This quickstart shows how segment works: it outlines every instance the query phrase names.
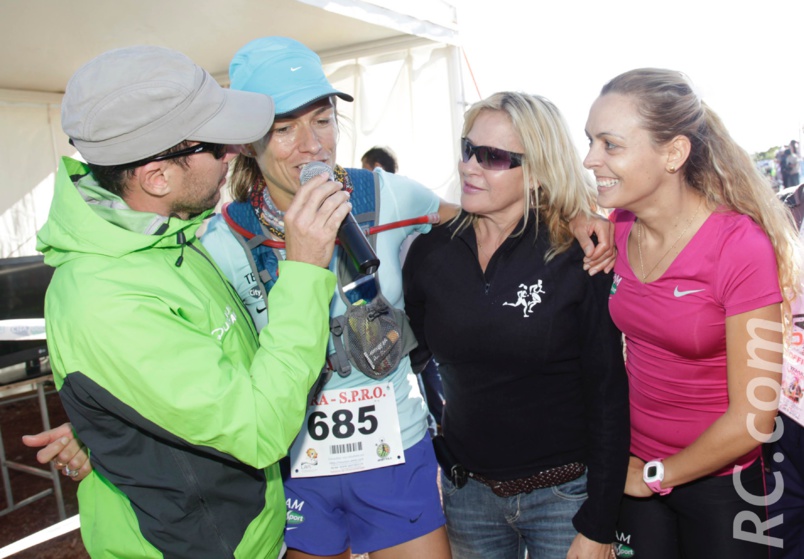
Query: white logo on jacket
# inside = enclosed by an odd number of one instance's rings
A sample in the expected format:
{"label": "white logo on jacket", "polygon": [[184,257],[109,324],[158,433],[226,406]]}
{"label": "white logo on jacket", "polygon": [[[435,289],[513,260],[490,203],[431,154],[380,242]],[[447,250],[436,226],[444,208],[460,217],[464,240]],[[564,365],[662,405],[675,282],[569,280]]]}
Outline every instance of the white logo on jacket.
{"label": "white logo on jacket", "polygon": [[537,283],[528,286],[524,284],[520,284],[517,293],[517,299],[515,303],[504,302],[502,306],[510,306],[514,307],[523,306],[523,314],[526,319],[533,311],[534,306],[542,302],[541,294],[545,294],[542,284],[542,280],[538,280]]}
{"label": "white logo on jacket", "polygon": [[236,315],[231,307],[227,306],[224,312],[225,316],[225,322],[223,326],[215,329],[210,333],[218,339],[216,340],[221,340],[223,336],[231,327],[235,323],[237,319]]}

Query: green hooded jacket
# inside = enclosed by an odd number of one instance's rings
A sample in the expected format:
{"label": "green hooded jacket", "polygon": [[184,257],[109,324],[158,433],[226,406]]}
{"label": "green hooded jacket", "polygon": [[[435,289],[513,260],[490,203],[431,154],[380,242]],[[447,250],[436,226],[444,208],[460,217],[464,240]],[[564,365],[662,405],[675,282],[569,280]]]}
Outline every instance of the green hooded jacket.
{"label": "green hooded jacket", "polygon": [[297,262],[282,262],[280,278],[269,296],[271,324],[258,335],[239,298],[195,236],[208,212],[188,221],[133,211],[118,197],[99,187],[86,165],[65,157],[59,168],[50,216],[38,235],[38,249],[44,253],[46,263],[56,268],[46,296],[47,337],[52,369],[62,402],[79,437],[89,446],[94,471],[78,488],[82,535],[91,557],[275,558],[281,550],[286,508],[278,464],[302,425],[308,391],[322,368],[328,334],[329,306],[336,280],[329,270]]}

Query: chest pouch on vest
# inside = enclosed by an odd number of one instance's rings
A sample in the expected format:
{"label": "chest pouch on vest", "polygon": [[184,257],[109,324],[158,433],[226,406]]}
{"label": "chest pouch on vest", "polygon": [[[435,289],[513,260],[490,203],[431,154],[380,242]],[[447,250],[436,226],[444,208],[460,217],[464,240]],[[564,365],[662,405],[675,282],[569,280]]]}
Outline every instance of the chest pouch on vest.
{"label": "chest pouch on vest", "polygon": [[373,275],[363,276],[357,275],[348,258],[339,257],[337,274],[338,278],[338,291],[348,310],[344,314],[331,319],[331,330],[335,355],[329,362],[341,377],[349,376],[352,365],[368,377],[377,380],[384,378],[397,368],[402,358],[418,345],[404,311],[396,308],[387,301],[380,291],[377,277]]}

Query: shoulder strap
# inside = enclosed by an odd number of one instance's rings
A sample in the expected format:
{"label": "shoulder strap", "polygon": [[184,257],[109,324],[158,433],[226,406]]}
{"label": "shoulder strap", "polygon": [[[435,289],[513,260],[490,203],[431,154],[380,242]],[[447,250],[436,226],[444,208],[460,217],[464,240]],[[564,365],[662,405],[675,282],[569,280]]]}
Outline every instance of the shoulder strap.
{"label": "shoulder strap", "polygon": [[278,276],[278,258],[273,249],[263,244],[268,239],[268,235],[248,202],[231,202],[223,206],[222,213],[225,221],[244,248],[252,269],[263,293],[267,306],[267,294],[273,286]]}
{"label": "shoulder strap", "polygon": [[357,222],[365,228],[371,227],[377,224],[379,211],[379,176],[372,172],[364,169],[350,168],[346,169],[354,189],[351,200],[353,206],[352,212]]}

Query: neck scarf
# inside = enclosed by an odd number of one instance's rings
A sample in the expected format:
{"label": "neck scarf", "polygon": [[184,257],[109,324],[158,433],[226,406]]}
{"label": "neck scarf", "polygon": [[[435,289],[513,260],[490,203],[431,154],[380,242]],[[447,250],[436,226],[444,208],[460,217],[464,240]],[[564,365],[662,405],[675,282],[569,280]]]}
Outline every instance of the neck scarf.
{"label": "neck scarf", "polygon": [[[255,183],[251,188],[248,195],[249,201],[256,215],[260,221],[269,231],[273,235],[279,239],[284,240],[285,236],[284,218],[285,212],[278,209],[271,198],[264,179],[261,174]],[[334,171],[335,177],[333,180],[342,184],[345,190],[351,194],[353,190],[353,186],[347,172],[343,167],[336,165]]]}

